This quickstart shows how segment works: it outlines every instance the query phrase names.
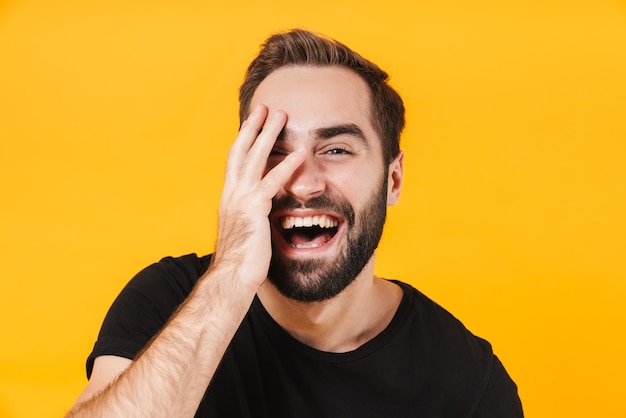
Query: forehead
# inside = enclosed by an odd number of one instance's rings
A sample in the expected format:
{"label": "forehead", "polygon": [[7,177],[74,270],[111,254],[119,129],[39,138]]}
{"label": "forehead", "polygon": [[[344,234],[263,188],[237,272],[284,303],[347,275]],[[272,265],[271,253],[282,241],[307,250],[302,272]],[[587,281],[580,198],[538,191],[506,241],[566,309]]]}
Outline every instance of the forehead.
{"label": "forehead", "polygon": [[250,109],[260,104],[268,106],[270,112],[278,110],[286,111],[288,118],[286,128],[294,132],[307,131],[340,124],[353,124],[359,126],[367,137],[376,137],[371,120],[371,96],[369,87],[363,79],[350,69],[338,66],[305,66],[285,66],[274,71],[260,83],[251,100]]}

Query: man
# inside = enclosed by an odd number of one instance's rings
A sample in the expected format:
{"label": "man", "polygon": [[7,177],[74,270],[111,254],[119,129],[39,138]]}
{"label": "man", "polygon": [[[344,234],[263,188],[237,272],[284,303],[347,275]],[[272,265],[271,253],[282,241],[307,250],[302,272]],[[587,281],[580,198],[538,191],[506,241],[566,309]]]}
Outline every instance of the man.
{"label": "man", "polygon": [[398,143],[404,124],[404,107],[398,94],[387,85],[387,74],[340,43],[300,30],[271,36],[249,68],[240,91],[241,128],[229,154],[219,216],[218,237],[214,256],[166,258],[142,271],[130,282],[110,308],[88,363],[89,383],[68,416],[157,417],[521,417],[522,412],[516,388],[487,342],[472,335],[446,311],[406,284],[382,279],[374,275],[374,253],[382,232],[387,206],[397,203],[403,178],[403,156]]}

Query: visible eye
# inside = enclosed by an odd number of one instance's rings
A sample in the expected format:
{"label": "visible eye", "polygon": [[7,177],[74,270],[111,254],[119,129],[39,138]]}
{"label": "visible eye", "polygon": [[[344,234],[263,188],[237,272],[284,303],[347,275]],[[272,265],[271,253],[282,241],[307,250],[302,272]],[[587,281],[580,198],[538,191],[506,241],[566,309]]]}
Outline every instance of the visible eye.
{"label": "visible eye", "polygon": [[332,155],[347,155],[352,153],[348,150],[344,148],[339,147],[335,147],[325,151],[325,154]]}

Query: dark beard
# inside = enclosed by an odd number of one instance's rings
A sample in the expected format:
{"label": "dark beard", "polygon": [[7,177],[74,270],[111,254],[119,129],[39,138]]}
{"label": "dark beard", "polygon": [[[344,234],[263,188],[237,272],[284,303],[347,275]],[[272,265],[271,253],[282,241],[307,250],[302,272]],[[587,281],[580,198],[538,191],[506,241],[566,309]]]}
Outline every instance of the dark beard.
{"label": "dark beard", "polygon": [[356,216],[353,208],[345,199],[325,196],[313,198],[304,204],[289,196],[275,200],[273,210],[304,207],[332,211],[341,215],[346,219],[348,228],[346,246],[337,260],[318,259],[314,260],[300,260],[284,259],[278,256],[274,247],[268,275],[268,280],[286,297],[302,302],[318,302],[334,298],[353,282],[371,258],[380,241],[386,217],[387,185],[387,176],[385,172],[377,188],[372,194],[363,211]]}

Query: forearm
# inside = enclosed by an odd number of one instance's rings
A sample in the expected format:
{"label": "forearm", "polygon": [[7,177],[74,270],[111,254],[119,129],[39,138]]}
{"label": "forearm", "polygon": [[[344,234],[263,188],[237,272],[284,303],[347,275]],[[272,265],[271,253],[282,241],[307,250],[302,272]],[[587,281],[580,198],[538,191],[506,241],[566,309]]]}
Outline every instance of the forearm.
{"label": "forearm", "polygon": [[75,406],[66,417],[100,417],[105,416],[128,417],[176,417],[193,416],[232,338],[243,318],[255,294],[255,285],[243,285],[233,270],[213,267],[200,280],[192,293],[167,324],[124,373],[103,390],[90,399]]}

